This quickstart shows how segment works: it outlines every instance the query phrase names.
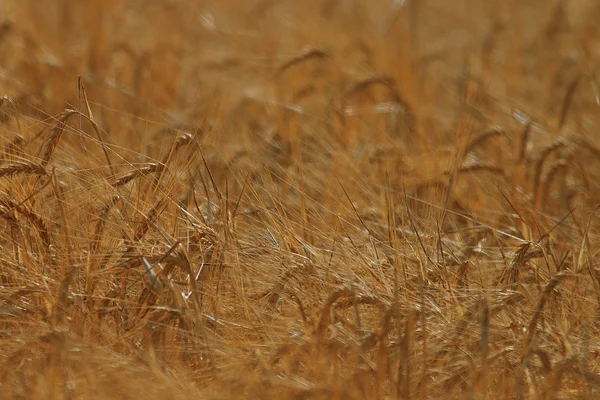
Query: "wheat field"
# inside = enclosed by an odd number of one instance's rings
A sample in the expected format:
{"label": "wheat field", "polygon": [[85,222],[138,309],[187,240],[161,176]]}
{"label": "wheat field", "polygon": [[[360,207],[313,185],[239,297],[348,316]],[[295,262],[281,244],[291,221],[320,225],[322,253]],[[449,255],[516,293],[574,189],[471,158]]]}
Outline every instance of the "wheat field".
{"label": "wheat field", "polygon": [[600,89],[596,75],[600,51],[600,8],[594,1],[354,0],[105,0],[71,1],[7,0],[0,2],[0,361],[1,399],[594,399],[600,394],[600,211]]}

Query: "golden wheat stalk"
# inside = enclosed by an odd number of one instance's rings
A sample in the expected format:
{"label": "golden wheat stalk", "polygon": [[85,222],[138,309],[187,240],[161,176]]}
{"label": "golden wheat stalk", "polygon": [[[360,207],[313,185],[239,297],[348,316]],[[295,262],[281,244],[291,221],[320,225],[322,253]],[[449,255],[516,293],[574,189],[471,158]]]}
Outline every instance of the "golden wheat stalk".
{"label": "golden wheat stalk", "polygon": [[124,185],[139,177],[142,177],[149,174],[154,173],[158,173],[162,172],[165,168],[163,164],[155,163],[148,163],[146,166],[138,168],[125,174],[121,176],[111,183],[111,186],[115,187],[119,187]]}
{"label": "golden wheat stalk", "polygon": [[44,167],[38,164],[31,162],[17,162],[0,167],[0,177],[10,176],[15,175],[21,174],[30,175],[46,175],[47,173]]}
{"label": "golden wheat stalk", "polygon": [[73,115],[77,114],[77,112],[73,110],[66,110],[57,116],[55,123],[50,130],[47,138],[43,146],[42,153],[42,160],[41,165],[46,166],[49,162],[60,140],[66,126],[68,119]]}

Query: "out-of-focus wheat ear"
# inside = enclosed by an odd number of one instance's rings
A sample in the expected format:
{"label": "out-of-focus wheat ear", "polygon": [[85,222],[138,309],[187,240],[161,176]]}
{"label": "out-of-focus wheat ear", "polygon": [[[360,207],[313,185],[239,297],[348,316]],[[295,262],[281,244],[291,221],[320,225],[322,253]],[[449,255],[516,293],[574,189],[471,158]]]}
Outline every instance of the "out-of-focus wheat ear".
{"label": "out-of-focus wheat ear", "polygon": [[595,70],[595,64],[593,61],[590,70],[590,77],[597,107],[598,106],[600,106],[600,85],[598,82],[597,76]]}
{"label": "out-of-focus wheat ear", "polygon": [[482,133],[470,143],[467,146],[464,152],[465,156],[470,153],[474,150],[479,146],[483,144],[489,139],[493,137],[500,136],[504,135],[505,133],[503,129],[499,127],[492,127]]}
{"label": "out-of-focus wheat ear", "polygon": [[[555,364],[550,373],[549,372],[543,382],[538,399],[542,399],[557,398],[563,383],[562,380],[565,374],[572,371],[576,374],[578,370],[580,370],[579,360],[573,357],[567,357]],[[592,375],[596,377],[596,373]]]}
{"label": "out-of-focus wheat ear", "polygon": [[267,299],[270,305],[275,305],[279,300],[288,281],[295,276],[298,271],[301,267],[294,267],[286,270],[286,272],[280,277],[277,280],[271,288],[250,297],[257,299]]}
{"label": "out-of-focus wheat ear", "polygon": [[62,280],[59,286],[59,290],[57,295],[57,299],[53,309],[52,322],[53,326],[59,326],[63,321],[65,312],[68,308],[69,294],[69,287],[76,273],[80,268],[75,266],[70,266]]}
{"label": "out-of-focus wheat ear", "polygon": [[566,269],[562,269],[555,274],[545,286],[536,306],[535,310],[527,328],[527,335],[524,344],[524,354],[528,351],[534,336],[537,331],[537,324],[542,315],[544,307],[551,293],[558,285],[563,280],[567,277],[573,275],[573,272]]}
{"label": "out-of-focus wheat ear", "polygon": [[38,164],[31,162],[16,162],[0,167],[0,177],[3,177],[21,174],[30,175],[36,175],[41,176],[47,173],[44,167]]}
{"label": "out-of-focus wheat ear", "polygon": [[331,55],[323,49],[315,48],[309,48],[302,51],[298,54],[287,61],[280,65],[277,69],[276,75],[278,76],[294,66],[310,60],[314,60],[316,59],[320,60],[331,59]]}
{"label": "out-of-focus wheat ear", "polygon": [[[363,295],[356,295],[349,298],[340,299],[340,301],[336,302],[335,307],[336,310],[359,306],[360,305],[365,305],[374,306],[378,308],[380,312],[384,312],[386,308],[385,303],[378,298],[373,296]],[[357,321],[357,326],[361,326],[360,325]],[[295,274],[291,274],[292,278]]]}
{"label": "out-of-focus wheat ear", "polygon": [[16,350],[11,353],[7,357],[3,358],[3,362],[0,365],[0,381],[4,381],[6,376],[14,374],[16,370],[18,370],[19,366],[22,365],[23,360],[32,355],[31,347],[30,347],[28,342],[27,344],[21,346]]}
{"label": "out-of-focus wheat ear", "polygon": [[[79,113],[79,126],[78,126],[80,133],[80,137],[82,140],[82,145],[83,143],[83,138],[81,134],[82,132],[82,119],[81,106],[82,88],[82,84],[81,75],[77,75],[77,87],[78,105],[77,109]],[[84,147],[85,149],[85,144]]]}
{"label": "out-of-focus wheat ear", "polygon": [[[408,131],[407,137],[410,141],[412,135],[416,133],[416,116],[411,106],[401,95],[396,82],[393,78],[385,75],[375,75],[375,76],[359,81],[350,87],[343,95],[341,99],[341,109],[346,111],[348,99],[373,86],[382,86],[388,89],[393,101],[399,106],[398,113],[403,114],[401,119]],[[399,132],[394,133],[399,134]]]}
{"label": "out-of-focus wheat ear", "polygon": [[397,392],[398,398],[402,398],[406,399],[410,398],[410,394],[412,371],[412,366],[411,347],[413,343],[418,318],[418,314],[416,310],[411,310],[407,317],[405,328],[400,340],[399,350],[400,354],[400,360],[397,373]]}
{"label": "out-of-focus wheat ear", "polygon": [[394,305],[387,310],[382,319],[381,326],[378,335],[378,347],[376,361],[376,377],[375,375],[377,393],[375,398],[381,398],[381,396],[384,392],[385,382],[390,376],[389,349],[388,336],[391,329],[391,321],[395,314],[398,314],[397,310],[397,306]]}
{"label": "out-of-focus wheat ear", "polygon": [[[336,66],[337,66],[333,61],[333,59],[329,53],[323,49],[317,48],[308,48],[303,50],[291,58],[280,65],[275,72],[275,79],[278,80],[282,78],[287,71],[291,70],[295,66],[310,62],[310,61],[321,62],[327,61]],[[302,87],[297,92],[292,94],[292,101],[295,103],[310,95],[315,92],[315,87],[310,79],[306,86]],[[287,87],[280,83],[280,87]]]}
{"label": "out-of-focus wheat ear", "polygon": [[563,101],[561,108],[560,117],[558,125],[559,132],[563,128],[566,122],[573,100],[575,93],[580,81],[580,74],[576,78],[571,81],[564,96]]}
{"label": "out-of-focus wheat ear", "polygon": [[20,116],[19,109],[14,102],[10,97],[5,95],[0,100],[0,122],[5,123],[9,121],[14,117],[16,122],[17,128],[17,136],[21,136],[21,131]]}
{"label": "out-of-focus wheat ear", "polygon": [[[71,242],[69,224],[69,220],[67,217],[67,213],[65,209],[65,203],[63,191],[58,180],[56,175],[54,167],[51,174],[51,178],[53,185],[54,191],[61,217],[63,221],[64,238],[65,242],[66,260],[68,265],[72,265]],[[64,265],[61,269],[61,272],[64,273]]]}
{"label": "out-of-focus wheat ear", "polygon": [[138,168],[127,173],[119,177],[111,183],[111,186],[116,187],[122,186],[139,177],[142,177],[149,174],[163,171],[165,167],[163,164],[155,163],[148,163],[146,166]]}
{"label": "out-of-focus wheat ear", "polygon": [[8,159],[23,159],[24,155],[25,155],[24,150],[25,140],[23,136],[19,134],[15,134],[13,139],[10,143],[6,144],[4,148],[4,152],[1,158]]}
{"label": "out-of-focus wheat ear", "polygon": [[473,375],[472,382],[469,389],[469,395],[472,399],[478,394],[485,392],[487,382],[486,379],[488,373],[487,366],[490,361],[489,352],[490,315],[490,310],[487,298],[482,296],[478,302],[479,314],[480,336],[479,340],[480,362],[478,367]]}
{"label": "out-of-focus wheat ear", "polygon": [[[463,166],[456,171],[456,175],[466,173],[470,173],[482,171],[485,171],[502,176],[505,176],[503,168],[485,163],[477,162],[473,162]],[[453,173],[450,171],[446,171],[445,175],[449,176]]]}
{"label": "out-of-focus wheat ear", "polygon": [[565,141],[559,140],[549,146],[545,149],[539,154],[538,159],[535,165],[534,178],[533,197],[534,195],[533,202],[535,204],[537,204],[537,199],[541,184],[542,180],[542,173],[544,164],[550,155],[554,152],[566,146]]}
{"label": "out-of-focus wheat ear", "polygon": [[490,313],[489,306],[488,302],[486,298],[482,298],[479,303],[480,313],[480,347],[481,367],[484,372],[485,370],[488,356],[489,346],[490,320]]}
{"label": "out-of-focus wheat ear", "polygon": [[59,142],[63,132],[66,127],[66,123],[71,116],[77,114],[77,111],[73,110],[66,110],[57,116],[54,124],[50,130],[47,138],[43,146],[42,151],[42,158],[41,165],[45,167],[50,160]]}
{"label": "out-of-focus wheat ear", "polygon": [[519,155],[517,160],[517,164],[519,164],[525,161],[526,157],[527,147],[528,141],[534,121],[530,119],[531,120],[528,120],[525,126],[522,134],[521,143],[519,151]]}
{"label": "out-of-focus wheat ear", "polygon": [[542,209],[546,203],[547,198],[552,184],[555,179],[559,176],[560,171],[564,171],[562,175],[564,180],[564,176],[568,170],[570,164],[569,160],[565,159],[559,159],[551,164],[548,168],[545,179],[543,179],[543,182],[540,182],[538,190],[536,194],[536,203],[534,204],[537,209]]}
{"label": "out-of-focus wheat ear", "polygon": [[321,313],[318,324],[314,332],[314,335],[318,343],[322,343],[325,334],[330,324],[331,320],[332,307],[335,302],[343,298],[346,298],[354,296],[354,292],[349,289],[342,289],[330,295],[321,309]]}

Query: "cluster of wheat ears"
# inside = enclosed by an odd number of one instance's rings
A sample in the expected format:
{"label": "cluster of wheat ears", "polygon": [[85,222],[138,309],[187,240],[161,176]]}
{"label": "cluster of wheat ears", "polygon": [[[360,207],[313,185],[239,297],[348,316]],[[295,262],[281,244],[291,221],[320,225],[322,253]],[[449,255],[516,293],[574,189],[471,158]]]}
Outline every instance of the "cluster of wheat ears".
{"label": "cluster of wheat ears", "polygon": [[0,7],[0,111],[0,399],[172,399],[215,398],[281,399],[594,398],[600,395],[600,269],[597,265],[600,242],[600,139],[600,92],[595,74],[598,30],[584,20],[600,17],[590,2],[547,1],[263,1],[90,0],[85,2],[6,0]]}

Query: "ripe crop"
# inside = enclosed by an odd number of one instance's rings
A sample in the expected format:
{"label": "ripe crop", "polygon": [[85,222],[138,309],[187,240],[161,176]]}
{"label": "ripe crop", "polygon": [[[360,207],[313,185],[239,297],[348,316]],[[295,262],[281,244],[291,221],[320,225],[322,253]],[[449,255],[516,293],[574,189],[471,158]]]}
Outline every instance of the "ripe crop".
{"label": "ripe crop", "polygon": [[450,1],[266,1],[114,0],[64,1],[7,0],[0,5],[0,212],[0,399],[218,399],[594,398],[599,390],[600,272],[597,266],[600,194],[600,89],[597,78],[600,12],[594,2]]}

